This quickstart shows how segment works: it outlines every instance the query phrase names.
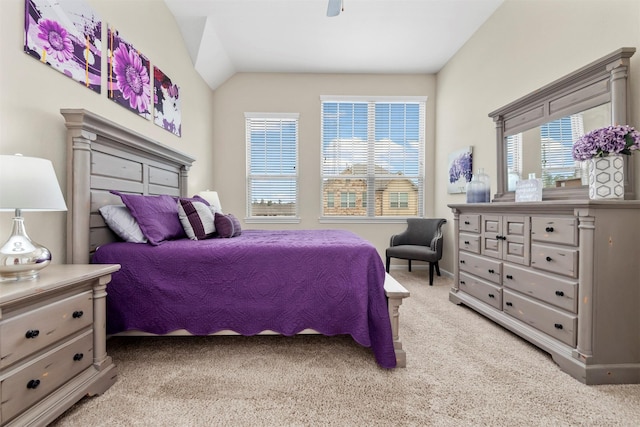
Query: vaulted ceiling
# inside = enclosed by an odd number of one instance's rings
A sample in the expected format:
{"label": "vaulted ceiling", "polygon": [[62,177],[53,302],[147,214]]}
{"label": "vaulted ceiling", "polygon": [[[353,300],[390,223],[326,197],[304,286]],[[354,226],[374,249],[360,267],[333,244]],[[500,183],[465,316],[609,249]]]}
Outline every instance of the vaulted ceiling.
{"label": "vaulted ceiling", "polygon": [[177,22],[195,67],[213,90],[237,72],[352,73],[437,73],[501,4],[504,0],[343,0],[343,10],[337,17],[327,17],[328,0],[164,0]]}

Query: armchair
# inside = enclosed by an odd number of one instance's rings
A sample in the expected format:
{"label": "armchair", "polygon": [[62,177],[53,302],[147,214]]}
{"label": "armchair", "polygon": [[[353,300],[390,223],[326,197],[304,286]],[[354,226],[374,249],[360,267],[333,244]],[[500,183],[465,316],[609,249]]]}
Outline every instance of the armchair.
{"label": "armchair", "polygon": [[442,258],[443,238],[441,227],[446,223],[446,219],[440,218],[407,218],[407,229],[401,233],[391,236],[390,241],[390,246],[386,250],[386,271],[389,272],[390,262],[390,258],[408,259],[408,270],[411,271],[411,261],[414,260],[429,262],[429,285],[433,285],[433,279],[434,267],[439,277],[440,273],[438,262]]}

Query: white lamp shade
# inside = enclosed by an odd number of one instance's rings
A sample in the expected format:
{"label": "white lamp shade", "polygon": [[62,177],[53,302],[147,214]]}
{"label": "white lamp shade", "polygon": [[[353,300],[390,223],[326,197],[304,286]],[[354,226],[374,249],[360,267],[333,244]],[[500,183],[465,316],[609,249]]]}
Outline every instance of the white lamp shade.
{"label": "white lamp shade", "polygon": [[25,211],[66,211],[67,208],[51,161],[41,158],[27,157],[19,155],[0,155],[0,210],[6,211],[18,209]]}
{"label": "white lamp shade", "polygon": [[206,191],[202,191],[198,193],[200,197],[201,197],[207,201],[213,207],[215,211],[221,213],[223,212],[221,206],[220,200],[217,191],[213,191],[207,190]]}

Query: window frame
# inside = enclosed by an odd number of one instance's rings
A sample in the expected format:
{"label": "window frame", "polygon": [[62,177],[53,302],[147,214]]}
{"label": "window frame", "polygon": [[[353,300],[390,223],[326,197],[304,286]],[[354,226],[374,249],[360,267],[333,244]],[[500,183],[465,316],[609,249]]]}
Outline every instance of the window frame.
{"label": "window frame", "polygon": [[[257,112],[245,112],[245,138],[246,160],[246,180],[245,184],[246,198],[246,210],[245,223],[300,223],[300,218],[299,214],[300,204],[299,158],[299,129],[300,125],[299,120],[300,113]],[[249,123],[253,120],[266,120],[295,122],[295,173],[291,174],[253,174],[251,170],[251,135]],[[269,179],[272,178],[281,179],[285,180],[292,179],[295,181],[295,204],[294,215],[264,216],[259,216],[253,215],[252,208],[252,191],[251,183],[253,179]]]}
{"label": "window frame", "polygon": [[[427,96],[347,96],[321,95],[320,99],[321,135],[320,142],[321,146],[320,171],[320,211],[319,222],[324,223],[342,223],[353,222],[370,223],[403,222],[409,217],[424,217],[426,192],[425,190],[426,172],[425,154],[426,150],[426,120]],[[367,212],[366,216],[332,215],[325,215],[324,208],[325,180],[335,176],[325,175],[323,167],[324,143],[324,103],[335,103],[366,103],[370,105],[381,104],[407,104],[414,103],[419,104],[418,145],[418,172],[416,176],[412,175],[406,179],[418,181],[418,192],[416,196],[417,215],[408,215],[404,214],[375,216],[375,209],[376,204],[375,191],[369,191],[375,187],[375,179],[384,179],[384,175],[375,174],[375,158],[372,164],[368,164],[366,176],[355,176],[351,179],[360,179],[368,181],[367,189],[362,192],[367,194],[367,200],[362,202],[362,206]],[[369,132],[368,139],[369,151],[373,150],[372,132]],[[375,122],[369,123],[371,116],[369,112],[367,125],[370,129],[375,127]],[[397,175],[389,173],[388,179],[397,178]],[[393,208],[399,210],[404,208]]]}

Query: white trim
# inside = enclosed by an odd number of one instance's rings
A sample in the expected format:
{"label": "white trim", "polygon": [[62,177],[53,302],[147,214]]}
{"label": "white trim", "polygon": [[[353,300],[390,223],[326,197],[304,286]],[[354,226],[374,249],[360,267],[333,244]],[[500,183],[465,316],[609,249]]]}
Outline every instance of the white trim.
{"label": "white trim", "polygon": [[251,119],[255,118],[262,119],[299,119],[300,113],[289,113],[267,112],[245,112],[244,115],[246,119]]}
{"label": "white trim", "polygon": [[265,217],[258,216],[254,217],[245,217],[244,222],[248,224],[250,223],[255,224],[263,223],[266,224],[270,223],[289,224],[299,224],[302,220],[298,217],[285,216],[275,217]]}
{"label": "white trim", "polygon": [[323,102],[423,102],[427,102],[428,96],[362,96],[340,95],[320,95],[320,100]]}

